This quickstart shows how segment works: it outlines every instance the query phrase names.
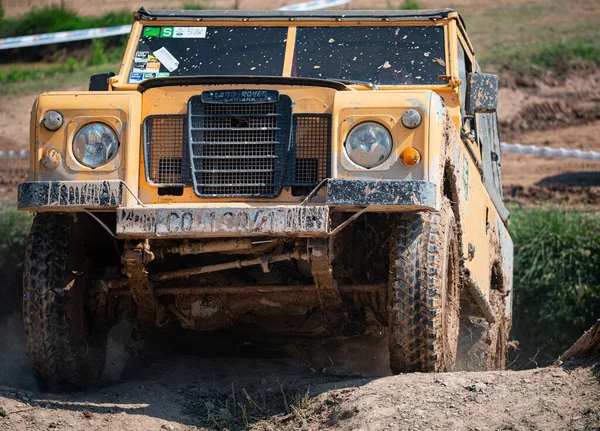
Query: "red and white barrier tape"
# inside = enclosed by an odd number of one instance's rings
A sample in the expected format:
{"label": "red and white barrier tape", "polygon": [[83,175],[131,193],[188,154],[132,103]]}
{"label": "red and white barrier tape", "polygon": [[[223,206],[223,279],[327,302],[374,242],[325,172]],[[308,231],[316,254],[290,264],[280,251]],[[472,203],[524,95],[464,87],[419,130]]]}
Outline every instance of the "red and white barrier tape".
{"label": "red and white barrier tape", "polygon": [[[0,50],[12,49],[42,45],[53,44],[108,37],[127,34],[130,33],[131,25],[123,25],[123,26],[96,28],[32,35],[22,36],[0,39]],[[351,3],[351,0],[316,0],[283,7],[277,10],[298,11],[306,11],[322,9]]]}
{"label": "red and white barrier tape", "polygon": [[317,0],[291,5],[282,7],[277,10],[292,11],[305,11],[316,10],[339,6],[349,4],[351,3],[351,0]]}
{"label": "red and white barrier tape", "polygon": [[42,34],[14,37],[10,38],[0,39],[0,50],[28,47],[42,45],[62,43],[121,35],[130,33],[131,29],[131,25],[126,25],[122,26],[97,28]]}
{"label": "red and white barrier tape", "polygon": [[556,148],[531,145],[513,144],[502,142],[501,145],[502,152],[550,157],[563,158],[572,158],[596,161],[600,161],[600,152],[592,151],[585,151],[574,149]]}
{"label": "red and white barrier tape", "polygon": [[[596,161],[600,161],[600,152],[592,151],[573,150],[562,148],[543,147],[531,145],[513,144],[502,142],[501,145],[502,152],[507,153],[516,153],[520,154],[562,158],[572,158]],[[29,158],[29,152],[25,150],[19,151],[0,151],[0,159],[4,159]]]}
{"label": "red and white barrier tape", "polygon": [[20,159],[29,158],[29,151],[25,150],[21,150],[19,151],[0,151],[0,159]]}

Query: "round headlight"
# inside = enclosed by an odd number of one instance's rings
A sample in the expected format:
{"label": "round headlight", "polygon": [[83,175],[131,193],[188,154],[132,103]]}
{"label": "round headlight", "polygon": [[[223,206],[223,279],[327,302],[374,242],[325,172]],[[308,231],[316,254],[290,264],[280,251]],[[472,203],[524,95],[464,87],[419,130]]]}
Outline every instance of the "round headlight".
{"label": "round headlight", "polygon": [[361,166],[368,168],[376,167],[384,162],[389,156],[391,152],[393,144],[391,135],[387,129],[379,123],[371,122],[364,122],[353,128],[348,135],[345,145],[345,148],[349,158],[355,163]]}
{"label": "round headlight", "polygon": [[118,137],[111,127],[102,123],[91,123],[81,128],[77,133],[73,142],[73,152],[77,160],[82,164],[89,167],[94,168],[104,165],[112,160],[117,155],[119,147]]}

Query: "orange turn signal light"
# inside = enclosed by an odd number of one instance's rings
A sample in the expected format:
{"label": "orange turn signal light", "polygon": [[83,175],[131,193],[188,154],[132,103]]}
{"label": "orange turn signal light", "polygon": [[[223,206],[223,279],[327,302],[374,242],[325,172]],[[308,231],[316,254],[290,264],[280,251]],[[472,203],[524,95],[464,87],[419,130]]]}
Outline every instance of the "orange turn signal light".
{"label": "orange turn signal light", "polygon": [[407,148],[403,149],[400,156],[402,161],[405,166],[413,166],[419,163],[421,156],[418,150],[412,147]]}

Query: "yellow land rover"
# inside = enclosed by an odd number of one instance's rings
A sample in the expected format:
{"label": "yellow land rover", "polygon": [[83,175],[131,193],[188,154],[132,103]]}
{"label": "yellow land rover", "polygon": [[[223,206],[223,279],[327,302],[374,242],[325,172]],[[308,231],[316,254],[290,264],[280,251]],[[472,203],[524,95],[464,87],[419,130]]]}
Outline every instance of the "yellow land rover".
{"label": "yellow land rover", "polygon": [[105,362],[108,330],[124,312],[134,315],[141,331],[171,325],[203,331],[230,330],[253,342],[290,340],[298,346],[377,333],[387,337],[392,372],[445,371],[478,363],[481,368],[502,368],[511,318],[512,244],[506,228],[509,215],[501,196],[499,135],[496,116],[498,77],[480,72],[461,17],[451,9],[414,11],[330,11],[326,12],[141,10],[137,12],[119,73],[93,75],[88,92],[54,92],[42,94],[33,105],[31,121],[31,180],[19,186],[19,208],[36,213],[28,241],[23,306],[29,356],[38,380],[47,387],[80,387],[97,381]]}

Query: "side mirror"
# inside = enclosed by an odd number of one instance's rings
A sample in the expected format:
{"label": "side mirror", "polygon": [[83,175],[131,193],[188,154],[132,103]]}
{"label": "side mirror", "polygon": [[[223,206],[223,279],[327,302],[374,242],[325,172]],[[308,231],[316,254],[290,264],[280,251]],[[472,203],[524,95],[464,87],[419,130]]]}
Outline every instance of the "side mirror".
{"label": "side mirror", "polygon": [[496,112],[498,103],[498,76],[493,74],[481,73],[470,73],[467,75],[466,92],[466,104],[465,108],[467,115],[471,116],[477,113],[491,113]]}
{"label": "side mirror", "polygon": [[108,81],[111,77],[115,76],[115,72],[107,72],[91,75],[89,83],[89,91],[108,91],[109,87]]}

